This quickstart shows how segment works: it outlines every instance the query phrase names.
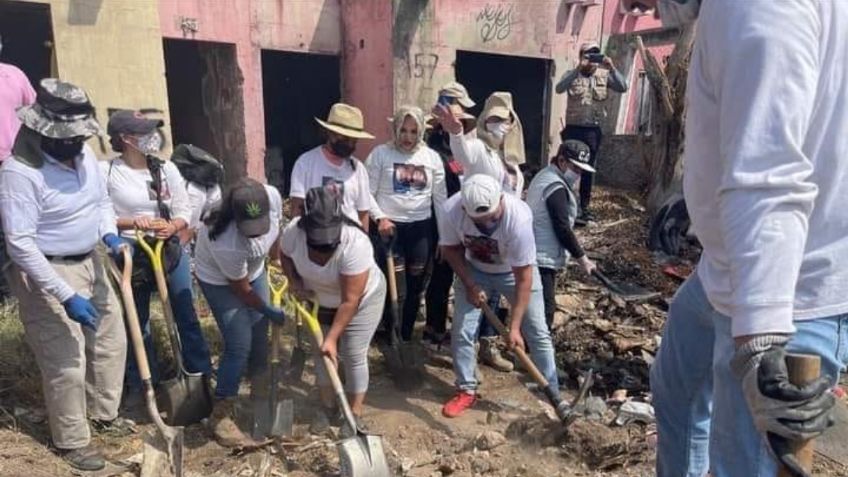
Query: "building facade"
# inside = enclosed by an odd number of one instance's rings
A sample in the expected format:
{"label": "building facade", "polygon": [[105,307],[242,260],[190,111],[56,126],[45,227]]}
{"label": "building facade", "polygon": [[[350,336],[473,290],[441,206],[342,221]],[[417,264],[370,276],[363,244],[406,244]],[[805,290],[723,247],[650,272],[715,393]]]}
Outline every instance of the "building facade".
{"label": "building facade", "polygon": [[[0,3],[0,33],[4,38],[3,60],[21,64],[33,80],[48,73],[78,83],[89,91],[103,121],[111,108],[142,108],[161,111],[175,142],[191,142],[224,159],[230,178],[245,174],[265,178],[287,191],[286,178],[297,155],[322,141],[314,117],[324,116],[333,102],[343,100],[363,109],[367,129],[378,139],[361,143],[356,155],[363,159],[374,146],[391,138],[389,116],[401,104],[415,104],[427,110],[434,104],[439,86],[455,78],[466,85],[480,107],[491,91],[510,90],[524,125],[528,164],[541,166],[558,145],[565,114],[565,98],[554,93],[553,87],[561,75],[577,63],[580,44],[598,40],[631,82],[628,93],[611,98],[611,114],[603,128],[609,134],[637,134],[650,119],[647,85],[631,40],[639,32],[660,59],[668,55],[675,36],[662,30],[652,15],[623,11],[618,0],[52,0],[26,0]],[[39,66],[31,60],[34,56],[43,57]],[[20,25],[42,24],[37,30]]]}

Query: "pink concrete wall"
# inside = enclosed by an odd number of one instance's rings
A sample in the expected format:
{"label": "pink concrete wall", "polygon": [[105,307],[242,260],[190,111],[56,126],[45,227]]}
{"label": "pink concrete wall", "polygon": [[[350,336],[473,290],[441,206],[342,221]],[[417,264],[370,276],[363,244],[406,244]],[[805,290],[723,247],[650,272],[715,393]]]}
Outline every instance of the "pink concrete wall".
{"label": "pink concrete wall", "polygon": [[[252,18],[250,4],[243,0],[160,0],[160,20],[162,33],[165,38],[188,39],[236,44],[238,65],[244,78],[243,88],[244,94],[244,116],[247,157],[247,171],[249,176],[264,179],[264,121],[261,80],[260,50],[253,46],[251,35]],[[198,28],[197,33],[185,32],[181,28],[182,18],[197,19]]]}
{"label": "pink concrete wall", "polygon": [[342,96],[343,100],[360,108],[363,112],[366,129],[377,137],[374,141],[362,140],[357,148],[357,157],[364,160],[373,147],[388,140],[391,136],[390,124],[387,119],[392,116],[394,107],[392,59],[392,2],[388,0],[342,0],[343,35],[342,72]]}

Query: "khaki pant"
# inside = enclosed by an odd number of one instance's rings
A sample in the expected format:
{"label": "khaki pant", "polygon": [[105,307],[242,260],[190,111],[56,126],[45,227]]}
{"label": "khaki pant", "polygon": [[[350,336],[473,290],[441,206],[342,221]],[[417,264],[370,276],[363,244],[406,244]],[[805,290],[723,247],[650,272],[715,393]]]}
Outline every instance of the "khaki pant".
{"label": "khaki pant", "polygon": [[117,417],[123,383],[127,345],[120,304],[106,274],[104,256],[97,252],[82,262],[56,261],[51,263],[55,271],[82,296],[90,297],[98,315],[98,326],[96,332],[68,318],[61,304],[53,297],[36,288],[15,264],[6,268],[5,273],[12,292],[19,300],[20,318],[24,326],[27,341],[34,354],[42,376],[42,384],[54,446],[62,449],[74,449],[87,446],[91,440],[87,416],[93,419],[111,420]]}

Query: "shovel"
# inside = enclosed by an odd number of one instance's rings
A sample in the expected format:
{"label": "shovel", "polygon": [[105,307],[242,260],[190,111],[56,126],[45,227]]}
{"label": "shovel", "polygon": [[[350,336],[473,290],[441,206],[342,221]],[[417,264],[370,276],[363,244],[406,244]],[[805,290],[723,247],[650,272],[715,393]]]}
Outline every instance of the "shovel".
{"label": "shovel", "polygon": [[627,302],[637,302],[646,301],[660,296],[659,292],[652,291],[629,283],[618,283],[614,282],[610,279],[596,267],[591,274],[597,279],[611,292]]}
{"label": "shovel", "polygon": [[167,330],[176,365],[176,377],[160,382],[159,397],[159,404],[166,414],[166,422],[173,426],[185,426],[199,422],[211,414],[213,406],[213,400],[207,377],[200,373],[190,373],[186,371],[183,361],[181,345],[170,302],[163,264],[163,251],[164,241],[158,239],[154,249],[145,241],[143,232],[137,231],[137,244],[143,249],[150,259],[162,305]]}
{"label": "shovel", "polygon": [[[286,380],[291,381],[301,381],[308,355],[303,345],[302,336],[302,320],[298,314],[292,311],[287,308],[286,314],[293,314],[296,322],[296,342],[295,347],[292,353],[288,369],[285,375]],[[282,271],[276,267],[269,266],[268,284],[272,294],[272,300],[277,300],[274,306],[281,307],[283,303],[283,297],[288,287],[288,283]],[[275,286],[277,277],[284,282],[280,287]]]}
{"label": "shovel", "polygon": [[[346,477],[389,477],[393,475],[390,471],[384,452],[382,437],[362,432],[357,426],[335,366],[329,357],[322,355],[322,363],[330,380],[337,399],[348,425],[351,429],[355,430],[355,436],[343,439],[337,443],[340,458],[341,476]],[[317,306],[313,306],[313,313],[308,312],[299,302],[292,299],[298,312],[302,317],[313,336],[317,350],[323,342],[323,335],[317,317]]]}
{"label": "shovel", "polygon": [[399,337],[400,310],[399,312],[397,281],[394,257],[392,250],[397,235],[393,235],[389,242],[385,247],[386,261],[386,269],[385,273],[387,277],[390,301],[389,345],[384,354],[389,371],[399,389],[407,391],[420,387],[423,383],[423,354],[412,342],[402,343]]}
{"label": "shovel", "polygon": [[[148,414],[158,433],[164,442],[167,455],[167,463],[170,473],[175,477],[183,477],[183,427],[170,427],[164,422],[158,410],[151,378],[151,374],[136,309],[131,282],[132,272],[132,255],[126,247],[123,252],[123,272],[112,260],[111,267],[111,272],[119,287],[125,310],[125,318],[140,375],[143,385]],[[142,474],[161,475],[158,470],[149,471],[149,466],[156,466],[159,459],[154,455],[146,455],[142,467]]]}
{"label": "shovel", "polygon": [[[269,391],[266,399],[257,399],[254,403],[254,421],[253,434],[254,440],[259,441],[266,437],[292,436],[293,432],[293,404],[291,399],[277,400],[280,353],[281,325],[272,324],[271,339],[271,353],[269,371],[270,376],[269,383]],[[283,276],[280,287],[275,286],[270,270],[267,277],[272,297],[272,305],[280,309],[283,297],[288,288],[288,282]]]}
{"label": "shovel", "polygon": [[[573,419],[571,406],[560,397],[557,389],[553,387],[541,373],[529,357],[524,349],[518,348],[511,349],[518,357],[522,365],[543,391],[546,397],[555,410],[557,415],[566,426],[570,425]],[[509,341],[509,332],[500,320],[491,309],[488,304],[484,302],[481,307],[485,317],[489,322],[501,335],[505,340]]]}

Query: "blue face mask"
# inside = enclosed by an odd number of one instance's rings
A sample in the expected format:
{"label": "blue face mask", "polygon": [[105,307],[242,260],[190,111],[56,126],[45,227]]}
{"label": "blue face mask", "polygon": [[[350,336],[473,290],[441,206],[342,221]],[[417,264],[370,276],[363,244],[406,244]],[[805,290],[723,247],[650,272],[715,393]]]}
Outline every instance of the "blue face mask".
{"label": "blue face mask", "polygon": [[699,12],[701,0],[659,0],[657,6],[663,26],[669,28],[680,27],[693,22],[697,19]]}
{"label": "blue face mask", "polygon": [[498,227],[501,221],[501,218],[493,218],[481,223],[482,222],[474,222],[475,225],[480,232],[486,235],[491,235]]}

